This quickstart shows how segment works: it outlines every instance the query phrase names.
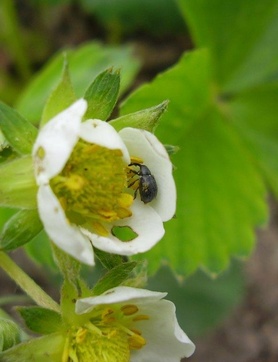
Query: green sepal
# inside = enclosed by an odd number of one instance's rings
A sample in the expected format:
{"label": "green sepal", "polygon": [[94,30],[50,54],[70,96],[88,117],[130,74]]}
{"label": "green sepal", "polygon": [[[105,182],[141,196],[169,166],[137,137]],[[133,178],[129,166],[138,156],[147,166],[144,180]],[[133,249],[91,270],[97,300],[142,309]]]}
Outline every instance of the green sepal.
{"label": "green sepal", "polygon": [[61,302],[60,302],[63,319],[65,322],[71,325],[74,324],[74,320],[79,321],[80,317],[75,314],[75,302],[78,298],[90,296],[90,291],[80,276],[81,263],[59,248],[52,242],[52,249],[56,263],[60,270],[64,278],[64,282],[61,291]]}
{"label": "green sepal", "polygon": [[71,80],[68,67],[68,62],[66,56],[65,56],[62,76],[60,81],[54,90],[49,97],[44,108],[41,121],[40,126],[42,126],[55,116],[70,106],[76,99],[74,89]]}
{"label": "green sepal", "polygon": [[117,100],[119,92],[120,86],[120,74],[119,70],[114,71],[110,68],[99,74],[88,88],[85,93],[84,97],[88,103],[88,107],[84,119],[95,118],[102,120],[107,120],[113,110]]}
{"label": "green sepal", "polygon": [[43,334],[48,334],[57,332],[61,330],[61,327],[63,327],[61,315],[53,310],[35,306],[37,307],[18,307],[17,310],[20,314],[24,321],[27,327],[32,331],[36,333]]}
{"label": "green sepal", "polygon": [[[12,347],[20,342],[21,331],[19,327],[18,327],[16,323],[9,319],[0,317],[0,352],[4,351]],[[0,360],[2,361],[1,357],[1,353],[0,356]]]}
{"label": "green sepal", "polygon": [[127,127],[137,128],[146,130],[153,133],[162,115],[166,110],[168,106],[169,101],[165,100],[160,104],[156,106],[149,108],[133,113],[122,116],[109,122],[117,131],[119,131],[124,128]]}
{"label": "green sepal", "polygon": [[110,289],[118,286],[128,279],[131,275],[130,274],[136,266],[137,262],[133,261],[131,262],[126,262],[116,266],[108,271],[96,284],[93,289],[93,294],[96,295],[100,295],[106,291]]}
{"label": "green sepal", "polygon": [[94,253],[104,267],[109,270],[123,263],[123,256],[119,256],[121,255],[107,253],[103,251],[96,248],[94,248]]}
{"label": "green sepal", "polygon": [[180,149],[180,147],[179,146],[164,144],[164,146],[169,156],[170,156],[177,153]]}
{"label": "green sepal", "polygon": [[31,153],[33,145],[38,133],[37,128],[24,118],[15,110],[4,103],[0,102],[0,126],[1,130],[7,141],[15,150],[17,152],[22,155],[26,155]]}
{"label": "green sepal", "polygon": [[50,362],[62,362],[62,356],[65,343],[65,337],[60,333],[56,333],[38,338],[34,338],[29,341],[25,343],[21,343],[18,345],[0,354],[0,361],[3,362]]}
{"label": "green sepal", "polygon": [[15,214],[5,223],[4,227],[0,236],[0,250],[4,250],[7,251],[15,249],[25,244],[31,240],[42,230],[43,226],[41,222],[38,214],[37,209],[33,209],[29,210],[28,209],[24,209],[19,211]]}
{"label": "green sepal", "polygon": [[33,162],[31,156],[26,156],[7,162],[0,164],[0,205],[7,207],[22,208],[33,209],[37,207],[37,202],[36,198],[37,192],[37,187],[34,176]]}

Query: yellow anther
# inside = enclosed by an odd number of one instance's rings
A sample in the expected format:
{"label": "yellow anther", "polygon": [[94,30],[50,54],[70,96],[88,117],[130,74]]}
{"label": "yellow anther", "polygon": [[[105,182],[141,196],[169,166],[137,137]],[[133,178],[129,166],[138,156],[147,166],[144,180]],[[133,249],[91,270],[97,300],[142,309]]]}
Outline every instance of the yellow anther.
{"label": "yellow anther", "polygon": [[146,343],[146,340],[141,336],[137,334],[135,334],[128,338],[128,341],[130,349],[138,350],[142,348]]}
{"label": "yellow anther", "polygon": [[135,156],[131,156],[130,160],[132,161],[129,163],[138,163],[143,164],[144,162],[145,161],[141,158]]}
{"label": "yellow anther", "polygon": [[127,208],[131,206],[133,202],[133,196],[127,193],[122,193],[118,199],[117,202],[118,200],[118,205],[123,208]]}
{"label": "yellow anther", "polygon": [[117,219],[117,213],[115,211],[111,210],[99,210],[99,215],[100,215],[106,219],[108,221],[106,222],[112,221],[116,219]]}
{"label": "yellow anther", "polygon": [[149,320],[149,316],[148,315],[144,315],[140,314],[142,315],[138,315],[133,318],[133,321],[136,321]]}
{"label": "yellow anther", "polygon": [[117,213],[118,217],[122,219],[125,218],[129,217],[133,214],[132,213],[130,210],[123,208],[119,208],[117,211]]}
{"label": "yellow anther", "polygon": [[109,235],[109,232],[108,231],[101,223],[97,222],[92,222],[92,227],[95,233],[101,236],[104,236],[105,237]]}
{"label": "yellow anther", "polygon": [[133,331],[132,332],[138,335],[141,335],[143,333],[141,331],[133,328],[129,330]]}
{"label": "yellow anther", "polygon": [[135,305],[129,304],[131,305],[125,305],[121,307],[121,312],[122,310],[123,314],[127,316],[132,315],[138,312],[138,307]]}
{"label": "yellow anther", "polygon": [[76,336],[76,343],[80,344],[81,343],[84,341],[87,334],[88,330],[83,328],[81,328],[77,331]]}

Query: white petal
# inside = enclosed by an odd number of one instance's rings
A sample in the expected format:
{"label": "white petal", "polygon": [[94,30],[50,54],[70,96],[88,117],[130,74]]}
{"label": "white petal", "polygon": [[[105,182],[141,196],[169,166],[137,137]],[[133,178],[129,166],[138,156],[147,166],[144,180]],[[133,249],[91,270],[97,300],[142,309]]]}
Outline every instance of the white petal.
{"label": "white petal", "polygon": [[[87,103],[84,99],[80,99],[71,106],[53,118],[41,129],[33,147],[33,155],[35,162],[36,178],[39,185],[43,184],[56,175],[62,170],[72,151],[79,137],[79,130],[82,119],[87,107]],[[36,154],[42,149],[44,154],[42,158]]]}
{"label": "white petal", "polygon": [[150,206],[144,204],[136,199],[131,208],[132,216],[118,221],[114,222],[114,226],[129,226],[138,236],[130,241],[123,242],[113,235],[111,234],[107,237],[100,236],[83,229],[82,230],[90,239],[93,245],[97,248],[104,251],[114,253],[121,255],[133,255],[147,251],[153,247],[163,236],[165,232],[161,218]]}
{"label": "white petal", "polygon": [[180,362],[181,358],[191,356],[195,350],[195,346],[188,337],[181,329],[177,321],[175,311],[175,307],[173,303],[167,300],[162,300],[158,302],[143,303],[143,301],[136,304],[138,306],[140,314],[145,314],[150,316],[149,320],[141,321],[136,323],[136,328],[142,332],[142,336],[146,339],[147,343],[140,351],[132,351],[131,358],[131,362],[146,362],[150,361],[155,362]]}
{"label": "white petal", "polygon": [[142,130],[131,128],[124,128],[119,133],[128,149],[130,156],[136,156],[141,158],[144,160],[144,164],[149,168],[157,183],[158,189],[158,193],[156,198],[148,205],[151,205],[161,217],[164,222],[170,219],[174,216],[176,208],[176,189],[174,180],[172,174],[172,164],[164,147],[152,133]]}
{"label": "white petal", "polygon": [[167,293],[154,292],[148,290],[129,287],[121,286],[109,290],[99,296],[85,298],[77,300],[75,310],[77,314],[81,314],[90,312],[96,307],[100,305],[105,305],[122,303],[135,304],[139,309],[139,314],[148,315],[150,319],[135,322],[134,328],[138,329],[142,332],[142,336],[146,339],[147,343],[143,348],[137,351],[131,351],[131,362],[179,362],[182,357],[189,357],[194,352],[195,347],[186,334],[182,330],[179,325],[176,318],[175,307],[172,302],[165,300],[161,300]]}
{"label": "white petal", "polygon": [[135,288],[124,286],[119,286],[106,291],[106,292],[99,296],[83,298],[76,301],[76,313],[79,314],[87,313],[94,309],[96,306],[106,304],[113,304],[125,302],[129,302],[129,304],[146,303],[160,300],[167,295],[167,293],[155,292],[144,289]]}
{"label": "white petal", "polygon": [[107,122],[96,119],[89,119],[82,123],[80,131],[80,137],[87,142],[97,144],[104,147],[112,149],[118,149],[122,150],[124,159],[128,165],[130,162],[128,151],[124,143],[115,129],[110,125]]}
{"label": "white petal", "polygon": [[80,229],[75,226],[70,225],[58,200],[49,185],[43,185],[39,187],[38,196],[38,206],[39,214],[46,232],[54,243],[60,248],[82,262],[89,265],[94,265],[94,255],[92,246],[88,238],[81,233]]}

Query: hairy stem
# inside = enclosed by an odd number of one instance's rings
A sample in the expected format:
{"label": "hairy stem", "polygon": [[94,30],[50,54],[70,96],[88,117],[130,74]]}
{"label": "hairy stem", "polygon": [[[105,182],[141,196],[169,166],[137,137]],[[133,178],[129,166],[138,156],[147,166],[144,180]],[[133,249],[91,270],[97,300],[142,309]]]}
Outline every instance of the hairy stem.
{"label": "hairy stem", "polygon": [[60,308],[58,304],[47,294],[35,283],[33,279],[31,279],[5,252],[0,252],[0,265],[5,272],[10,276],[10,278],[14,280],[20,288],[36,302],[39,306],[53,310],[60,313]]}

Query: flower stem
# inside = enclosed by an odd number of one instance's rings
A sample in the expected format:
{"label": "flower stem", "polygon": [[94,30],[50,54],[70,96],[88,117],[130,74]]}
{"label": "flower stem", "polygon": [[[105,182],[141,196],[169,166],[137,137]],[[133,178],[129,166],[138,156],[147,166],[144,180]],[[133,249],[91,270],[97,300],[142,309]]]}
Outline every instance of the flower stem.
{"label": "flower stem", "polygon": [[0,252],[0,265],[5,272],[19,285],[21,289],[27,293],[39,306],[53,310],[60,313],[60,308],[58,304],[47,294],[35,283],[33,279],[32,279],[6,254],[4,252]]}

